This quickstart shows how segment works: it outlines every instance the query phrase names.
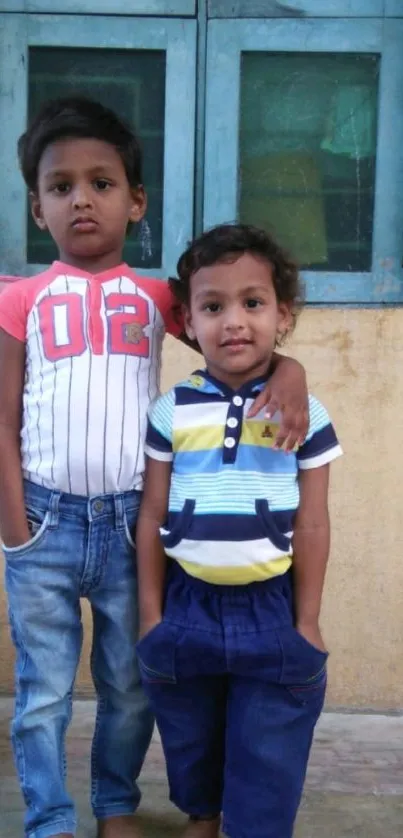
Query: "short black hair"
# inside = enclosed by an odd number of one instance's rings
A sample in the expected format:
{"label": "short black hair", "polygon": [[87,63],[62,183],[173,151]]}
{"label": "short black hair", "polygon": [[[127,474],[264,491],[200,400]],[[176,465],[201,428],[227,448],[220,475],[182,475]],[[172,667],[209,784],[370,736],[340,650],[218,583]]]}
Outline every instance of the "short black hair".
{"label": "short black hair", "polygon": [[32,192],[37,191],[38,171],[41,158],[48,145],[63,138],[88,138],[101,140],[115,147],[121,158],[130,187],[135,188],[142,184],[142,155],[139,142],[133,131],[112,111],[98,102],[81,96],[54,99],[46,102],[32,120],[26,132],[18,140],[18,156],[21,169],[27,187]]}
{"label": "short black hair", "polygon": [[290,331],[295,326],[296,320],[303,303],[303,291],[296,263],[271,235],[259,228],[247,224],[235,223],[218,225],[207,231],[193,241],[179,259],[177,266],[178,279],[170,279],[170,286],[173,293],[180,302],[188,306],[190,302],[191,278],[201,267],[209,267],[215,264],[235,261],[246,252],[272,265],[273,283],[277,301],[284,303],[289,307],[292,320]]}

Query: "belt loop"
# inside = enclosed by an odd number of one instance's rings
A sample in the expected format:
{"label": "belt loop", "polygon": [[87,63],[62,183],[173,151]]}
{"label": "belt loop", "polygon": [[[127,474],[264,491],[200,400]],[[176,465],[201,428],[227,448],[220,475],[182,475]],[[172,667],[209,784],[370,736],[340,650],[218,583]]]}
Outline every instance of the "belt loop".
{"label": "belt loop", "polygon": [[115,529],[122,529],[125,524],[125,509],[123,495],[121,494],[114,494],[115,518]]}
{"label": "belt loop", "polygon": [[49,502],[49,516],[50,514],[49,527],[51,528],[55,528],[58,526],[59,518],[59,505],[61,494],[61,492],[56,491],[52,491]]}

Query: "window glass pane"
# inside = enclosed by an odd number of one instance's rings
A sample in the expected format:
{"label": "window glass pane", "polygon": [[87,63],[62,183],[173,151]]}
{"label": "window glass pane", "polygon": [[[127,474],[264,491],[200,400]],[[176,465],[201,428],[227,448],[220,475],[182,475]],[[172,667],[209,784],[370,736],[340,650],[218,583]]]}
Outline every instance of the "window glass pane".
{"label": "window glass pane", "polygon": [[243,53],[241,70],[239,219],[271,230],[305,269],[336,271],[370,271],[371,263],[375,175],[379,56],[367,54]]}
{"label": "window glass pane", "polygon": [[[132,126],[139,136],[143,151],[143,177],[148,197],[147,224],[139,225],[128,234],[123,258],[131,265],[144,268],[161,267],[162,239],[164,129],[166,56],[164,51],[143,51],[54,48],[31,48],[29,54],[29,116],[35,114],[42,103],[53,97],[78,94],[85,95],[95,99],[114,110]],[[40,232],[29,215],[28,226],[28,248],[27,257],[29,263],[48,264],[57,256],[57,251],[49,236]]]}

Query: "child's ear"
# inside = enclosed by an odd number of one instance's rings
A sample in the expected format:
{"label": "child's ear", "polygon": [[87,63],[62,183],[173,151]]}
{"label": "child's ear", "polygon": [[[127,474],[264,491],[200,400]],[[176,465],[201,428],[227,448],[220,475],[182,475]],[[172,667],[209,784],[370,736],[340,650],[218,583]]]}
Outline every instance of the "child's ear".
{"label": "child's ear", "polygon": [[33,218],[38,228],[43,231],[47,230],[47,225],[42,213],[42,209],[40,200],[39,195],[35,192],[30,192],[29,197],[31,212]]}
{"label": "child's ear", "polygon": [[129,221],[133,223],[139,223],[145,215],[147,208],[147,197],[143,186],[141,185],[136,188],[132,188],[130,192],[132,200],[129,216]]}
{"label": "child's ear", "polygon": [[284,338],[289,331],[292,325],[292,318],[291,311],[287,303],[279,302],[277,306],[277,334],[280,338]]}
{"label": "child's ear", "polygon": [[183,305],[183,311],[185,331],[188,338],[192,341],[196,341],[196,336],[192,321],[190,309],[187,306]]}

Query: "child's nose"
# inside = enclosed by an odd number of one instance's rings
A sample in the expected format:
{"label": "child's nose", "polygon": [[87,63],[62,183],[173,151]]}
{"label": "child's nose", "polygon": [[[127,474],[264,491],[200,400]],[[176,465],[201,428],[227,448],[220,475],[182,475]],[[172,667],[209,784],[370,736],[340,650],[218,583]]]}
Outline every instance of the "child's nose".
{"label": "child's nose", "polygon": [[225,324],[226,328],[233,330],[238,330],[243,328],[246,322],[246,314],[245,309],[241,306],[232,306],[227,308],[226,313]]}
{"label": "child's nose", "polygon": [[73,203],[74,207],[78,209],[87,206],[91,205],[92,201],[90,188],[84,184],[77,184],[73,191]]}

